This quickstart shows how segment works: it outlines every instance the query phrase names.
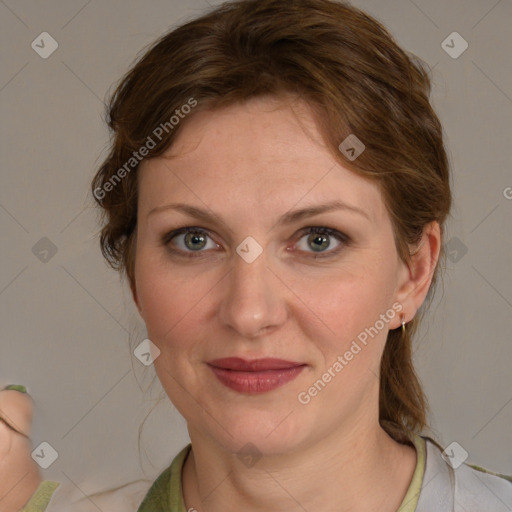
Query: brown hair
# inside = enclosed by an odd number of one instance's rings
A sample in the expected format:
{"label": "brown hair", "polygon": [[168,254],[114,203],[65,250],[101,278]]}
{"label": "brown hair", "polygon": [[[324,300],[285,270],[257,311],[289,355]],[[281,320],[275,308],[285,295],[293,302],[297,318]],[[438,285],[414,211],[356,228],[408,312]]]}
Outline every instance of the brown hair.
{"label": "brown hair", "polygon": [[[378,181],[393,224],[397,249],[404,262],[410,261],[410,248],[417,244],[427,223],[437,220],[443,234],[443,225],[451,205],[448,165],[440,123],[429,102],[430,80],[421,63],[401,50],[381,24],[357,8],[328,0],[244,0],[227,3],[165,35],[152,45],[120,82],[110,101],[108,119],[113,136],[110,153],[93,179],[92,191],[105,216],[105,223],[101,233],[101,248],[106,259],[115,268],[125,272],[132,287],[134,283],[134,253],[137,216],[137,161],[134,156],[142,147],[150,148],[145,158],[157,157],[169,147],[185,121],[171,122],[185,105],[198,105],[194,111],[219,108],[263,95],[291,94],[303,99],[314,109],[328,147],[344,166],[363,176]],[[390,330],[382,359],[380,381],[380,423],[397,441],[410,431],[421,431],[426,425],[427,402],[412,363],[412,337],[419,323],[418,314],[407,326],[405,334],[400,329]],[[354,161],[345,158],[337,146],[351,133],[365,144],[364,152]],[[437,265],[429,295],[439,269]]]}

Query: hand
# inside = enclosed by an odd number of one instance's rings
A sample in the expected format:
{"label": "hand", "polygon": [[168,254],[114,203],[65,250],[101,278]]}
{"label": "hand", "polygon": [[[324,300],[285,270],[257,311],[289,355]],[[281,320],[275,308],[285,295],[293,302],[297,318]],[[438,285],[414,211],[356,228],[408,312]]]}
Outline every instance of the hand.
{"label": "hand", "polygon": [[29,439],[32,419],[33,402],[23,386],[10,386],[0,391],[0,511],[5,512],[17,512],[26,504],[37,489],[42,480],[39,467],[31,456],[31,443]]}

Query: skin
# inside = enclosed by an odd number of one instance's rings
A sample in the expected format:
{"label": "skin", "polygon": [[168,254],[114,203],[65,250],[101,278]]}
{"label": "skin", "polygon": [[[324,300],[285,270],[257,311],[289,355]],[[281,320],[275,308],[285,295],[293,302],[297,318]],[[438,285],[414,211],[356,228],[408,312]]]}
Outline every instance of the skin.
{"label": "skin", "polygon": [[[152,341],[161,350],[153,365],[169,398],[186,419],[193,449],[183,469],[183,490],[186,507],[209,512],[233,510],[397,511],[408,488],[416,463],[416,450],[393,441],[378,424],[379,366],[388,330],[402,325],[399,313],[306,406],[298,402],[298,393],[305,391],[349,348],[352,341],[396,303],[401,304],[405,322],[411,320],[425,298],[439,254],[440,236],[438,223],[429,224],[409,266],[397,255],[390,218],[377,185],[342,166],[327,150],[309,106],[298,101],[265,97],[219,110],[198,112],[186,119],[174,144],[162,157],[143,162],[140,171],[134,298]],[[250,359],[273,357],[304,363],[308,366],[296,379],[273,391],[257,395],[235,392],[219,382],[205,362],[230,356]],[[308,217],[286,226],[277,219],[291,210],[322,204],[337,199],[364,212],[341,209]],[[333,256],[315,259],[315,248],[304,228],[312,226],[331,227],[351,237],[348,245],[328,236],[330,245],[321,253]],[[166,244],[161,239],[172,230],[189,226],[207,230],[207,244],[196,258],[186,258],[196,247],[181,234]],[[194,218],[163,206],[180,202],[217,213],[225,223]],[[247,236],[253,237],[264,250],[254,262],[248,264],[235,250]],[[245,465],[236,454],[250,441],[262,456],[255,465]]]}
{"label": "skin", "polygon": [[5,420],[0,422],[0,511],[5,512],[16,512],[24,506],[37,489],[42,480],[39,468],[31,456],[32,447],[29,439],[32,417],[33,404],[31,398],[27,395],[14,390],[1,390],[0,395],[0,416]]}

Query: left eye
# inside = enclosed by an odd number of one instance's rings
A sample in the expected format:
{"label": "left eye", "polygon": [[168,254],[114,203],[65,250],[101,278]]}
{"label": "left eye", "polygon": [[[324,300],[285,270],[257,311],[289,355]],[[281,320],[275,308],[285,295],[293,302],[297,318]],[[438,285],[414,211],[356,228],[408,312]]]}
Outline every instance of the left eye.
{"label": "left eye", "polygon": [[[348,244],[349,240],[348,236],[334,229],[323,227],[310,227],[305,229],[302,233],[297,244],[300,251],[317,253],[318,255],[313,255],[314,258],[326,256],[335,254],[341,250],[343,245]],[[193,257],[200,256],[204,249],[215,249],[219,247],[210,237],[207,232],[199,228],[188,227],[173,231],[163,238],[163,242],[172,252],[184,254],[187,257]],[[331,239],[333,238],[337,241],[337,245],[331,250],[327,251],[331,246]],[[306,248],[299,242],[305,240]],[[170,246],[177,246],[177,250]],[[210,246],[207,245],[210,240]]]}
{"label": "left eye", "polygon": [[[334,254],[341,250],[343,244],[348,243],[348,237],[339,231],[324,227],[309,227],[301,237],[299,242],[305,238],[306,249],[298,248],[303,251],[308,252],[307,248],[312,248],[314,252],[319,253],[322,257],[324,252],[328,255]],[[326,251],[331,245],[331,240],[332,238],[336,239],[337,244],[331,251]]]}

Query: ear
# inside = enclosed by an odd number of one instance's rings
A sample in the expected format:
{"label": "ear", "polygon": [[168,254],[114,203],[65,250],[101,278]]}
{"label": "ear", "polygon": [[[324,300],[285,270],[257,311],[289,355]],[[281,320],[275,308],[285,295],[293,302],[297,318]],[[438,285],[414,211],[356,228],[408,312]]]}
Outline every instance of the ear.
{"label": "ear", "polygon": [[441,245],[441,237],[440,228],[438,222],[434,221],[425,226],[420,242],[415,246],[411,248],[411,256],[408,264],[403,262],[398,274],[397,290],[395,296],[395,300],[402,305],[403,308],[400,316],[397,320],[397,325],[390,328],[396,328],[400,326],[402,317],[406,323],[412,320],[425,299],[429,290],[439,257]]}

